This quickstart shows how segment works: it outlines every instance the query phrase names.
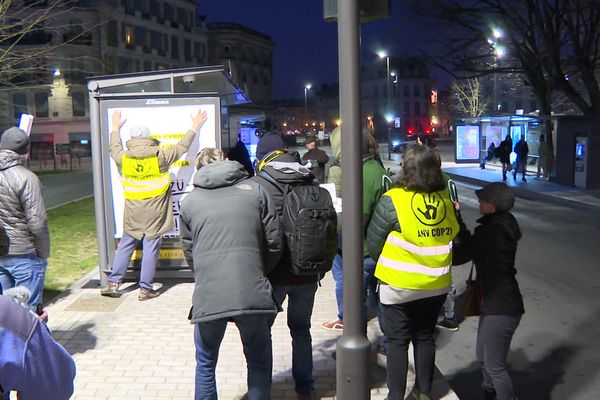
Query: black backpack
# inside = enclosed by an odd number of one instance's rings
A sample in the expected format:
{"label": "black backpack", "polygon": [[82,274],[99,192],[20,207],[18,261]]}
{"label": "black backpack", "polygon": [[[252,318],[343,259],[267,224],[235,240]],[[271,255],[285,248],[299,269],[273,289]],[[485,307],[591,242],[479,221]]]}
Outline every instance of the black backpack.
{"label": "black backpack", "polygon": [[303,184],[296,185],[284,185],[283,190],[283,196],[282,223],[286,244],[290,259],[290,273],[300,276],[323,275],[331,269],[333,259],[337,251],[337,217],[330,194],[327,190],[317,185]]}

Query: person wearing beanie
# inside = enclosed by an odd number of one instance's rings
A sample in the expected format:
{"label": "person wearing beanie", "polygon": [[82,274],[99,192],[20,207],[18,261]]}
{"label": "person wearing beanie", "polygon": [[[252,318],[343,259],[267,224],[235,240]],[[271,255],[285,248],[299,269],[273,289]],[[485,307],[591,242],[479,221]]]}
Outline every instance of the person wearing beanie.
{"label": "person wearing beanie", "polygon": [[264,122],[264,127],[258,130],[261,137],[257,145],[256,152],[256,160],[260,161],[268,154],[276,150],[285,150],[287,146],[278,132],[271,130],[271,124],[269,120]]}
{"label": "person wearing beanie", "polygon": [[31,310],[35,310],[38,304],[42,304],[42,295],[47,264],[47,260],[50,254],[50,241],[47,218],[41,183],[38,177],[25,166],[25,155],[29,153],[30,139],[26,132],[16,127],[5,130],[0,139],[0,200],[3,205],[0,209],[0,227],[5,244],[0,261],[0,285],[4,290],[17,286],[25,286],[31,293],[27,305]]}
{"label": "person wearing beanie", "polygon": [[120,110],[115,110],[111,117],[110,154],[121,172],[124,194],[123,234],[117,249],[107,286],[101,289],[101,295],[116,298],[122,295],[118,288],[123,280],[133,252],[141,240],[143,244],[138,300],[142,301],[158,297],[161,293],[153,289],[153,281],[160,251],[161,237],[174,227],[174,219],[171,196],[169,167],[187,152],[194,139],[207,119],[206,111],[199,110],[197,114],[192,116],[191,127],[178,143],[166,149],[161,149],[156,141],[150,137],[150,130],[147,126],[135,125],[128,130],[130,138],[126,143],[127,151],[122,148],[120,131],[126,120],[122,116]]}
{"label": "person wearing beanie", "polygon": [[517,272],[515,264],[518,242],[522,236],[518,222],[510,211],[515,205],[515,196],[513,190],[503,183],[495,182],[475,191],[480,203],[480,212],[483,216],[477,222],[479,223],[472,236],[463,224],[461,231],[466,233],[455,247],[458,260],[455,264],[473,260],[476,271],[476,286],[481,304],[476,347],[476,356],[481,366],[483,377],[484,399],[512,400],[516,398],[512,382],[506,367],[506,362],[512,338],[525,311],[522,297],[516,277]]}

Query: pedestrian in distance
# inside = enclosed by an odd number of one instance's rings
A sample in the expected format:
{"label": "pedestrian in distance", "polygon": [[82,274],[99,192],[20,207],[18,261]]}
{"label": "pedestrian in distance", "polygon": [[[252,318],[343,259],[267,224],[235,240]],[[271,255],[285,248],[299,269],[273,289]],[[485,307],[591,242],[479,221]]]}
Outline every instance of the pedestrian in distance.
{"label": "pedestrian in distance", "polygon": [[537,170],[536,179],[541,177],[544,179],[548,179],[549,171],[548,165],[549,161],[550,152],[550,148],[549,144],[545,141],[545,137],[542,133],[539,138],[538,156],[537,165]]}
{"label": "pedestrian in distance", "polygon": [[325,151],[318,148],[317,145],[318,140],[316,136],[308,136],[304,144],[308,150],[302,157],[302,161],[311,163],[310,169],[312,173],[316,179],[318,183],[325,183],[325,167],[329,160],[329,158]]}
{"label": "pedestrian in distance", "polygon": [[517,174],[520,169],[522,172],[522,181],[526,182],[526,177],[527,161],[529,150],[528,145],[525,139],[524,134],[516,144],[514,150],[517,156],[516,161],[516,166],[513,172],[513,178],[516,179]]}
{"label": "pedestrian in distance", "polygon": [[507,173],[511,167],[510,156],[513,147],[512,143],[512,139],[510,135],[511,134],[507,134],[504,140],[500,143],[497,154],[502,166],[502,171],[503,181],[507,181]]}
{"label": "pedestrian in distance", "polygon": [[415,386],[408,398],[419,400],[430,400],[435,364],[435,345],[434,332],[438,316],[451,285],[452,243],[458,232],[459,222],[441,168],[441,160],[438,152],[426,146],[410,145],[403,156],[402,177],[396,187],[385,193],[378,203],[368,228],[366,243],[371,257],[377,261],[375,276],[380,281],[379,298],[382,306],[385,332],[387,339],[387,372],[388,400],[404,400],[408,368],[408,345],[413,342],[416,374]]}
{"label": "pedestrian in distance", "polygon": [[518,244],[522,236],[518,222],[510,210],[514,207],[515,199],[514,192],[505,183],[495,182],[475,191],[479,201],[479,207],[482,217],[477,221],[479,224],[471,236],[465,228],[460,231],[466,233],[457,253],[462,262],[473,260],[476,271],[475,286],[478,292],[481,315],[479,319],[476,347],[476,355],[482,369],[484,396],[485,400],[512,400],[516,399],[512,382],[506,367],[506,362],[512,338],[525,311],[522,297],[516,277],[515,262]]}
{"label": "pedestrian in distance", "polygon": [[[314,384],[311,327],[311,319],[317,286],[326,271],[330,269],[337,250],[337,219],[331,198],[327,190],[320,188],[308,168],[302,164],[298,153],[278,150],[267,155],[260,164],[258,174],[253,179],[269,193],[282,224],[282,232],[287,240],[284,246],[285,250],[279,263],[269,275],[277,304],[280,308],[287,297],[287,322],[292,339],[292,373],[295,383],[295,389],[299,400],[311,400],[315,390]],[[299,258],[315,264],[314,272],[299,271],[296,263]],[[303,213],[310,215],[310,234],[305,236],[299,227],[306,226],[301,221]],[[290,239],[295,236],[304,238],[301,246],[295,245]],[[295,255],[296,248],[301,253]]]}
{"label": "pedestrian in distance", "polygon": [[247,179],[247,173],[242,165],[235,161],[223,160],[223,153],[217,149],[205,148],[197,155],[196,164],[199,168],[193,179],[194,188],[183,200],[180,211],[180,234],[185,257],[194,275],[195,287],[193,295],[193,305],[190,315],[191,322],[195,324],[194,337],[196,352],[195,400],[217,400],[215,371],[218,360],[219,348],[229,321],[234,322],[239,330],[248,368],[247,380],[249,400],[269,400],[271,391],[272,351],[270,324],[278,310],[267,275],[278,263],[282,249],[282,237],[276,209],[266,190],[257,183]]}
{"label": "pedestrian in distance", "polygon": [[75,364],[72,358],[59,343],[54,340],[45,324],[40,317],[18,303],[12,298],[3,294],[0,289],[0,399],[8,399],[9,392],[16,392],[18,399],[68,400],[73,393],[74,389],[73,383],[76,372]]}
{"label": "pedestrian in distance", "polygon": [[191,116],[191,128],[176,145],[162,150],[151,136],[148,127],[137,125],[131,127],[129,133],[131,137],[127,142],[127,151],[122,148],[120,133],[121,128],[126,121],[119,110],[115,110],[111,116],[110,155],[121,171],[125,199],[123,223],[123,234],[118,246],[107,286],[101,290],[101,295],[109,297],[119,297],[123,294],[118,290],[123,280],[133,252],[140,241],[142,242],[143,250],[139,285],[140,289],[138,299],[142,301],[158,297],[161,293],[153,288],[153,281],[159,256],[162,235],[174,228],[174,220],[170,186],[169,167],[187,152],[194,139],[207,119],[207,112],[200,109],[196,115]]}
{"label": "pedestrian in distance", "polygon": [[4,290],[17,286],[25,286],[31,293],[27,306],[33,311],[44,302],[42,296],[47,265],[47,260],[50,254],[50,238],[44,200],[42,194],[42,188],[39,178],[24,165],[30,150],[30,139],[26,132],[16,127],[12,127],[4,131],[0,139],[0,200],[3,204],[0,208],[0,226],[4,234],[4,254],[0,255],[0,285]]}

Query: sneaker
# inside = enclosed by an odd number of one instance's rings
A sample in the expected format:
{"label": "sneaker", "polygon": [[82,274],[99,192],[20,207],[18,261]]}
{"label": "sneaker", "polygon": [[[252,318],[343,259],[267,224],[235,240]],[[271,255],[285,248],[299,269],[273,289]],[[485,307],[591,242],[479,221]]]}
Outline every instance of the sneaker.
{"label": "sneaker", "polygon": [[161,293],[158,291],[144,288],[140,288],[138,299],[139,301],[143,301],[155,298],[160,296]]}
{"label": "sneaker", "polygon": [[122,296],[122,294],[119,290],[120,283],[112,282],[109,281],[106,287],[102,288],[100,292],[101,295],[104,296],[113,298],[117,298]]}
{"label": "sneaker", "polygon": [[326,330],[338,332],[343,332],[343,321],[337,319],[322,324],[321,327]]}
{"label": "sneaker", "polygon": [[455,332],[459,330],[459,325],[456,323],[448,319],[445,318],[440,321],[437,322],[436,326],[443,329],[450,331]]}

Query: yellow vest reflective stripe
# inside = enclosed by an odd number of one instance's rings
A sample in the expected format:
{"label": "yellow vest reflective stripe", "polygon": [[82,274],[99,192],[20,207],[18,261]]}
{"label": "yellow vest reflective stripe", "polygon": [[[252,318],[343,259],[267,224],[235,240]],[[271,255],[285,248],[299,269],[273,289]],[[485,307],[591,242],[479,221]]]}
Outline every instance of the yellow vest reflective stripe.
{"label": "yellow vest reflective stripe", "polygon": [[452,259],[452,240],[456,237],[459,227],[454,211],[454,207],[446,190],[428,194],[410,192],[400,188],[395,188],[383,194],[390,197],[394,205],[402,232],[393,231],[389,233],[376,266],[375,276],[383,282],[396,287],[415,290],[435,290],[449,286],[451,282],[450,270]]}
{"label": "yellow vest reflective stripe", "polygon": [[157,197],[165,193],[169,189],[170,181],[170,174],[167,172],[161,172],[157,156],[142,158],[132,158],[125,155],[122,158],[122,181],[124,189],[124,197],[129,200],[139,200]]}

